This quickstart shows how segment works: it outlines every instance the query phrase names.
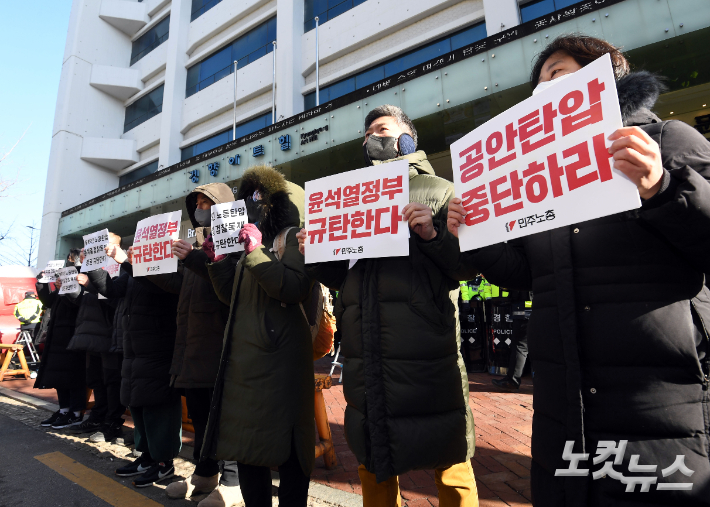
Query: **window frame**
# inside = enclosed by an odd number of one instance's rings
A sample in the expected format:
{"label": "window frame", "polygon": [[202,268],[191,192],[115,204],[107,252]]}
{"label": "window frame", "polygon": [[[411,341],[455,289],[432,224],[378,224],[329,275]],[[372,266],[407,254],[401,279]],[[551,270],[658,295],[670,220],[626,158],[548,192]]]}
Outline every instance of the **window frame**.
{"label": "window frame", "polygon": [[[170,13],[168,15],[159,21],[142,35],[132,42],[132,48],[130,60],[130,66],[135,64],[169,39]],[[156,40],[151,45],[147,46],[137,53],[134,53],[135,49],[135,44],[142,40],[145,37],[152,33],[165,23],[167,23],[167,31],[162,36],[158,37],[156,36]]]}

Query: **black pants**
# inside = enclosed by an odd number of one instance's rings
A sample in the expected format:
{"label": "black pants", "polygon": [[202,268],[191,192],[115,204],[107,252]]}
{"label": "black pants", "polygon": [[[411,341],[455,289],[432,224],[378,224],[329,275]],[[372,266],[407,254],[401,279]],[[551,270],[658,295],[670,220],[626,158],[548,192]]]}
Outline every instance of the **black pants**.
{"label": "black pants", "polygon": [[511,379],[519,385],[520,384],[528,353],[527,336],[527,321],[521,321],[515,320],[513,326],[513,333],[509,366],[507,377]]}
{"label": "black pants", "polygon": [[63,389],[56,389],[58,398],[58,401],[60,409],[67,409],[73,412],[80,412],[86,409],[86,391],[84,387],[79,388]]}
{"label": "black pants", "polygon": [[120,397],[121,375],[120,369],[105,367],[105,362],[100,354],[87,353],[87,357],[86,378],[87,386],[93,390],[95,403],[91,411],[90,418],[92,421],[109,424],[116,422],[120,422],[125,411],[125,406],[121,405]]}
{"label": "black pants", "polygon": [[[310,478],[303,473],[292,443],[291,455],[286,462],[278,467],[280,482],[278,490],[279,507],[306,507],[307,503],[309,484]],[[238,463],[238,474],[242,493],[245,503],[245,507],[272,507],[272,498],[271,494],[272,488],[271,472],[269,467],[255,466]]]}

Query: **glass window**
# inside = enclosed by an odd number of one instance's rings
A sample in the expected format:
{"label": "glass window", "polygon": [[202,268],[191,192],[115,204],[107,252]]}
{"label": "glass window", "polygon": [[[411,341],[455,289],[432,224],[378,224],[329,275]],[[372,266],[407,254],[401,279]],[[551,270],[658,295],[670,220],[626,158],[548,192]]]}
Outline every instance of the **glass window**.
{"label": "glass window", "polygon": [[[232,140],[232,128],[228,130],[217,134],[185,148],[181,149],[181,161],[183,161],[227,143]],[[271,125],[271,112],[267,113],[237,125],[236,132],[236,137],[239,138]]]}
{"label": "glass window", "polygon": [[169,28],[170,16],[167,16],[144,34],[132,43],[132,51],[131,55],[130,64],[131,66],[148,54],[154,49],[167,40],[169,35]]}
{"label": "glass window", "polygon": [[[455,33],[445,38],[434,41],[386,62],[362,71],[353,76],[324,87],[319,90],[321,104],[367,86],[387,77],[394,76],[407,69],[480,40],[487,36],[485,22],[481,22]],[[316,107],[315,91],[304,96],[304,106],[306,110]]]}
{"label": "glass window", "polygon": [[146,95],[140,98],[126,108],[126,112],[124,126],[124,133],[162,112],[164,85],[162,85]]}
{"label": "glass window", "polygon": [[315,28],[315,16],[319,17],[319,26],[324,23],[365,2],[367,0],[305,0],[304,17],[304,33],[309,31]]}
{"label": "glass window", "polygon": [[157,171],[159,166],[158,165],[158,159],[156,161],[141,167],[124,175],[119,177],[119,187],[129,184]]}
{"label": "glass window", "polygon": [[234,70],[233,62],[238,61],[237,67],[241,68],[273,51],[273,43],[276,39],[276,17],[273,17],[237,39],[227,46],[221,49],[188,69],[186,85],[186,98],[190,96],[231,74]]}
{"label": "glass window", "polygon": [[193,21],[222,1],[223,0],[192,0],[191,21]]}
{"label": "glass window", "polygon": [[536,0],[526,3],[520,7],[521,19],[523,23],[537,18],[553,12],[562,9],[579,2],[576,0]]}

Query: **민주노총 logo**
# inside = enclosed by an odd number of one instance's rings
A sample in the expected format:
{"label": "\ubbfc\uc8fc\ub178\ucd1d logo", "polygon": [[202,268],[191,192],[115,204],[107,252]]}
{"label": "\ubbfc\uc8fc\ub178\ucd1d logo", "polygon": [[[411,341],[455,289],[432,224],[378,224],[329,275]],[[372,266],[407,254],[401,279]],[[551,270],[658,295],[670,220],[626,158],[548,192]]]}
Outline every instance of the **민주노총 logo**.
{"label": "\ubbfc\uc8fc\ub178\ucd1d logo", "polygon": [[556,218],[554,210],[549,210],[542,214],[538,214],[532,215],[508,222],[505,223],[506,232],[511,232],[514,228],[517,223],[520,229],[522,228],[533,225],[537,223],[541,223],[554,220]]}

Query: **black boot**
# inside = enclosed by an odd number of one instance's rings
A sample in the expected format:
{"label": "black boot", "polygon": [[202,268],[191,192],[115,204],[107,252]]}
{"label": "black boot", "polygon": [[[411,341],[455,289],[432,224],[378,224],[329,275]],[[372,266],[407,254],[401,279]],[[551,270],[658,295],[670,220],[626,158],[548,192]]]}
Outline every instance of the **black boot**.
{"label": "black boot", "polygon": [[521,386],[512,379],[506,377],[502,379],[492,379],[492,383],[498,387],[504,389],[511,391],[518,391]]}

